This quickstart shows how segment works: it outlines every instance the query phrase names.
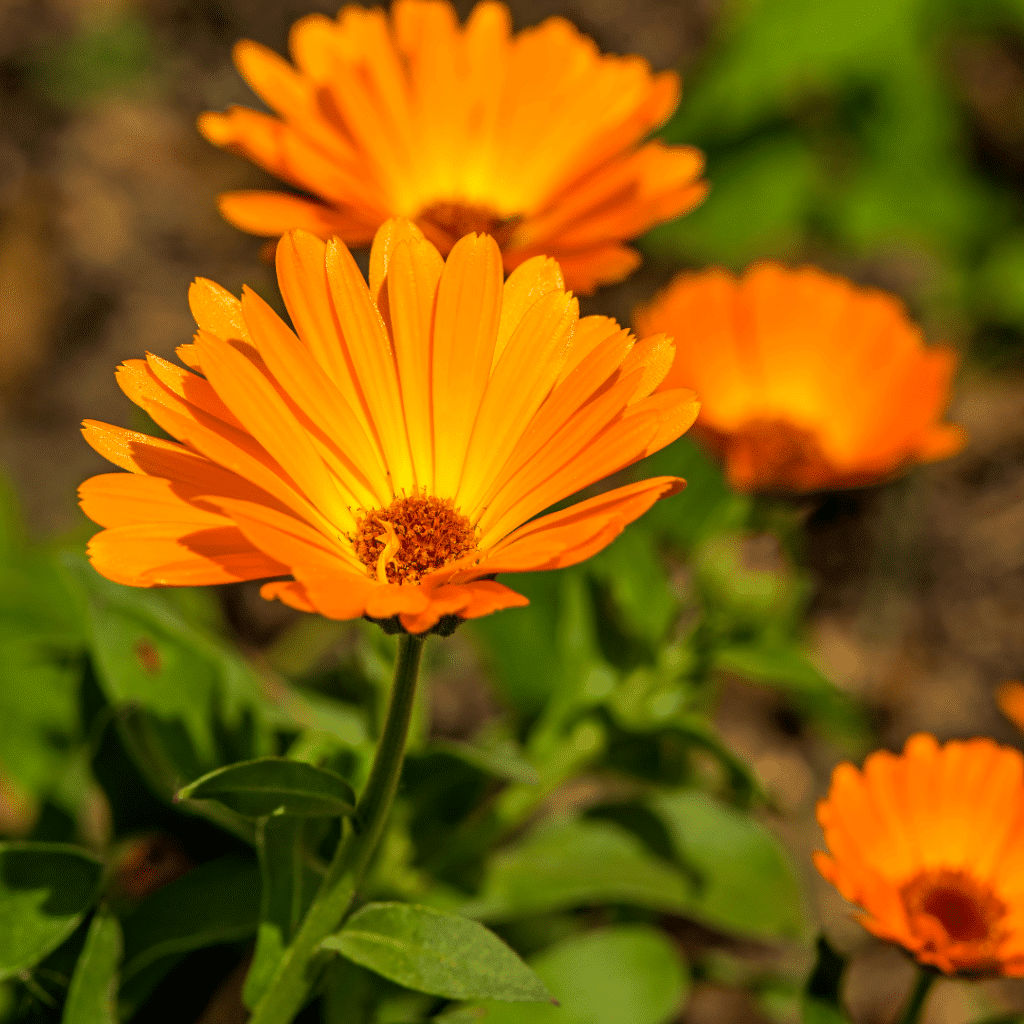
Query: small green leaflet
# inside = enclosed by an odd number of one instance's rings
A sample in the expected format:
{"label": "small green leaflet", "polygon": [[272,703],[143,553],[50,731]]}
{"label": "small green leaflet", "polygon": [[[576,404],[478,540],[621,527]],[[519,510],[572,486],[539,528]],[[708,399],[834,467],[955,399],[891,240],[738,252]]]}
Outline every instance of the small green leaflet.
{"label": "small green leaflet", "polygon": [[117,994],[118,988],[118,969],[123,951],[121,927],[116,917],[102,909],[92,918],[84,947],[75,966],[63,1012],[62,1024],[118,1024]]}
{"label": "small green leaflet", "polygon": [[495,935],[477,922],[422,906],[397,903],[370,904],[358,911],[340,931],[324,940],[323,947],[337,951],[350,960],[410,989],[452,999],[483,999],[507,1002],[542,1002],[552,999],[543,983],[519,957]]}
{"label": "small green leaflet", "polygon": [[0,843],[0,980],[14,976],[24,969],[32,967],[69,937],[95,903],[101,882],[102,864],[84,851],[64,844],[26,842],[22,843]]}
{"label": "small green leaflet", "polygon": [[352,786],[339,775],[303,762],[274,757],[238,763],[212,771],[179,791],[176,799],[201,799],[214,800],[244,816],[254,818],[283,814],[298,816],[335,816],[350,815],[354,812],[356,800]]}

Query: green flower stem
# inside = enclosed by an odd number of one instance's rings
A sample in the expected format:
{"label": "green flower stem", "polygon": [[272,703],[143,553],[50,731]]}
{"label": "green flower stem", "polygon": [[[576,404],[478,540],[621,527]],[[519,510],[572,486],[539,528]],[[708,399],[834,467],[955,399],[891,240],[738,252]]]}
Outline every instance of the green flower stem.
{"label": "green flower stem", "polygon": [[915,985],[899,1019],[899,1024],[917,1024],[922,1012],[931,988],[936,978],[934,973],[919,966]]}
{"label": "green flower stem", "polygon": [[400,638],[388,711],[368,781],[358,802],[352,826],[340,843],[316,897],[291,945],[285,950],[274,974],[251,1016],[249,1024],[289,1024],[302,1008],[327,959],[319,950],[321,942],[340,927],[349,914],[364,873],[383,833],[399,780],[414,700],[424,638],[403,633]]}

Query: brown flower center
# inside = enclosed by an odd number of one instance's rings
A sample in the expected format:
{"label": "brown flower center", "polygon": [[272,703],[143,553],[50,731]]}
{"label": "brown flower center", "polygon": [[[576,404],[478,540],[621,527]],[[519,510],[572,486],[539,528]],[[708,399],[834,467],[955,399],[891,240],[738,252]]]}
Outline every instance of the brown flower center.
{"label": "brown flower center", "polygon": [[901,893],[911,930],[931,951],[957,944],[956,958],[966,969],[982,969],[996,961],[996,947],[1003,936],[999,924],[1006,911],[1006,906],[992,891],[990,887],[963,871],[945,870],[924,871],[902,887]]}
{"label": "brown flower center", "polygon": [[446,254],[459,239],[470,233],[485,233],[494,237],[500,247],[504,248],[509,241],[520,217],[503,218],[487,207],[455,202],[437,202],[423,209],[416,218],[417,223],[428,239]]}
{"label": "brown flower center", "polygon": [[476,550],[476,535],[469,519],[458,512],[451,500],[428,496],[398,497],[385,509],[371,510],[356,521],[355,552],[372,576],[381,582],[400,583],[417,583],[422,576]]}
{"label": "brown flower center", "polygon": [[758,419],[748,422],[730,441],[730,461],[746,484],[754,489],[779,487],[803,490],[820,486],[834,477],[835,473],[822,452],[814,435],[809,431],[783,420]]}

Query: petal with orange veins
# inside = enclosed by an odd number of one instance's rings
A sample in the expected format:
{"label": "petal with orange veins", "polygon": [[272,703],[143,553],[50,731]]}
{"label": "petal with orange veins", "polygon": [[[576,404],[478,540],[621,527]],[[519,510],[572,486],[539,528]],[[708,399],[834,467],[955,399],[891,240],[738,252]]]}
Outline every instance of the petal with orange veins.
{"label": "petal with orange veins", "polygon": [[241,301],[220,285],[208,279],[199,277],[189,287],[188,299],[191,312],[198,327],[224,340],[240,340],[251,343],[250,333],[243,314]]}
{"label": "petal with orange veins", "polygon": [[481,501],[495,472],[503,465],[554,384],[568,355],[578,319],[578,301],[569,294],[552,291],[541,296],[528,310],[513,333],[490,377],[476,418],[459,485],[457,503],[471,519],[475,519]]}
{"label": "petal with orange veins", "polygon": [[202,586],[247,580],[279,575],[288,571],[285,566],[253,547],[235,526],[199,528],[194,523],[156,522],[122,526],[103,530],[90,539],[87,551],[91,563],[98,572],[115,582],[138,587],[167,586]]}
{"label": "petal with orange veins", "polygon": [[150,523],[170,523],[191,524],[194,528],[228,526],[231,520],[218,513],[192,503],[187,499],[196,493],[192,489],[170,480],[123,473],[107,473],[89,478],[79,486],[80,506],[87,516],[98,524],[108,528]]}
{"label": "petal with orange veins", "polygon": [[386,463],[391,473],[393,492],[411,493],[416,486],[394,355],[391,342],[380,314],[371,298],[368,287],[348,249],[334,239],[326,248],[326,268],[331,297],[339,324],[344,325],[344,338],[348,354],[352,362],[354,379],[359,382],[371,424],[380,442]]}
{"label": "petal with orange veins", "polygon": [[247,432],[285,472],[323,517],[346,531],[354,528],[354,518],[336,477],[328,471],[310,436],[264,374],[243,354],[231,345],[214,336],[200,332],[197,343],[205,375],[222,399],[244,426]]}
{"label": "petal with orange veins", "polygon": [[392,498],[386,470],[375,447],[363,430],[360,421],[331,380],[321,373],[310,351],[258,295],[246,289],[243,294],[242,307],[256,345],[270,372],[287,397],[293,415],[311,434],[319,430],[317,451],[329,457],[329,464],[357,505],[387,504]]}
{"label": "petal with orange veins", "polygon": [[346,403],[358,419],[363,431],[372,441],[379,458],[384,461],[377,433],[370,419],[361,388],[336,319],[326,268],[327,243],[305,231],[288,231],[281,239],[276,250],[276,266],[279,286],[290,318],[299,338],[308,348],[322,371],[337,387]]}
{"label": "petal with orange veins", "polygon": [[271,457],[249,435],[222,424],[201,412],[190,415],[151,403],[146,410],[161,429],[184,442],[198,454],[221,468],[250,482],[288,508],[312,522],[322,524],[325,529],[332,529],[331,524]]}
{"label": "petal with orange veins", "polygon": [[479,573],[532,571],[569,566],[590,557],[617,537],[627,525],[645,513],[656,501],[679,492],[686,482],[676,477],[659,477],[620,487],[565,509],[531,521],[505,538],[483,557],[479,564]]}
{"label": "petal with orange veins", "polygon": [[372,220],[345,208],[340,210],[316,201],[280,192],[267,190],[245,190],[223,193],[217,199],[219,211],[227,221],[240,229],[259,236],[277,237],[292,229],[302,229],[324,239],[337,235],[348,244],[359,245],[366,244],[373,236]]}
{"label": "petal with orange veins", "polygon": [[434,627],[443,616],[456,615],[462,619],[478,618],[506,608],[521,607],[528,605],[528,599],[503,585],[490,580],[476,580],[458,584],[445,584],[429,591],[429,604],[420,612],[401,613],[399,617],[404,628],[411,633],[421,633]]}
{"label": "petal with orange veins", "polygon": [[435,484],[435,446],[432,379],[433,345],[431,337],[439,285],[444,264],[437,250],[421,236],[400,241],[391,257],[385,290],[409,440],[417,486],[433,492]]}
{"label": "petal with orange veins", "polygon": [[284,581],[272,581],[264,584],[260,589],[260,595],[266,600],[279,600],[284,604],[296,610],[314,614],[317,610],[310,600],[304,586],[296,580],[286,580]]}
{"label": "petal with orange veins", "polygon": [[447,260],[439,281],[434,319],[431,377],[433,386],[434,493],[442,497],[453,497],[458,493],[470,444],[486,429],[487,408],[483,398],[490,388],[492,358],[501,316],[503,288],[503,273],[501,255],[496,242],[487,235],[468,235],[455,244]]}
{"label": "petal with orange veins", "polygon": [[283,511],[287,506],[253,483],[180,444],[95,421],[84,421],[83,432],[85,439],[99,454],[132,473],[158,477],[189,489],[190,493],[227,495],[277,507]]}
{"label": "petal with orange veins", "polygon": [[643,457],[659,428],[659,416],[652,411],[614,422],[593,439],[568,463],[556,449],[546,458],[539,458],[529,480],[506,488],[506,494],[489,506],[481,517],[479,525],[481,532],[480,548],[486,549],[520,525],[553,504],[593,483],[622,469]]}
{"label": "petal with orange veins", "polygon": [[[583,295],[592,295],[600,286],[618,282],[629,276],[641,264],[641,257],[636,250],[620,244],[607,244],[587,249],[568,251],[556,250],[552,254],[558,261],[567,282],[571,283],[576,292]],[[506,258],[514,265],[519,261],[513,249]]]}
{"label": "petal with orange veins", "polygon": [[561,270],[556,260],[546,256],[538,255],[522,263],[513,270],[505,282],[501,303],[501,316],[493,353],[492,365],[496,363],[512,335],[530,308],[543,296],[551,292],[564,292],[565,288]]}

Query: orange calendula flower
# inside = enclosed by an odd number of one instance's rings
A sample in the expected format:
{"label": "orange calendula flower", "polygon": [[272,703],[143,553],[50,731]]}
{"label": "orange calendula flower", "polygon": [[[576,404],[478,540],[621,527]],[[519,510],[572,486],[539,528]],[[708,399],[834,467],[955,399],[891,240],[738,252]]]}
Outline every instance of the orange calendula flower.
{"label": "orange calendula flower", "polygon": [[921,962],[948,973],[1024,975],[1024,759],[1018,751],[984,739],[950,742],[940,747],[933,736],[920,734],[908,739],[902,756],[878,751],[867,758],[862,772],[846,762],[835,769],[828,798],[818,803],[817,813],[831,854],[815,853],[815,865],[849,902],[862,907],[861,923],[876,936],[902,945]]}
{"label": "orange calendula flower", "polygon": [[966,441],[961,427],[941,422],[956,364],[956,354],[948,348],[928,347],[896,298],[811,268],[791,270],[772,264],[758,264],[738,278],[722,270],[679,275],[651,304],[636,311],[637,331],[666,331],[676,338],[676,359],[665,386],[694,388],[703,403],[697,428],[710,449],[723,458],[731,485],[743,491],[786,490],[803,491],[864,485],[886,479],[912,463],[942,459],[956,453]]}
{"label": "orange calendula flower", "polygon": [[679,77],[671,71],[653,75],[643,58],[605,56],[568,21],[555,17],[513,36],[507,6],[494,2],[479,3],[462,28],[450,3],[433,0],[396,0],[390,14],[353,5],[342,8],[336,20],[315,14],[295,22],[289,39],[293,65],[253,41],[238,42],[233,55],[241,74],[277,117],[238,107],[200,117],[199,129],[209,141],[236,151],[313,198],[273,191],[240,191],[220,197],[221,212],[232,224],[258,235],[277,236],[293,226],[362,246],[390,216],[411,217],[444,255],[467,232],[487,232],[499,241],[507,271],[539,253],[558,258],[568,287],[583,292],[627,276],[639,263],[637,252],[621,244],[652,226],[687,212],[705,196],[701,154],[693,148],[642,141],[650,131],[665,122],[679,101]]}
{"label": "orange calendula flower", "polygon": [[84,436],[101,454],[130,473],[94,476],[79,489],[84,512],[105,528],[88,545],[93,566],[115,581],[137,586],[200,585],[271,577],[262,594],[334,618],[394,619],[411,634],[527,601],[493,579],[495,574],[569,566],[596,553],[656,501],[684,485],[666,476],[627,485],[540,518],[532,518],[553,504],[671,442],[691,425],[699,408],[691,391],[654,392],[672,363],[672,342],[662,334],[639,342],[610,318],[581,318],[554,260],[538,256],[503,280],[500,250],[491,236],[469,235],[455,244],[446,263],[411,221],[386,222],[374,239],[368,287],[344,243],[294,230],[277,245],[278,280],[294,331],[248,288],[239,300],[211,281],[199,279],[189,293],[199,330],[193,343],[177,350],[193,373],[152,355],[123,364],[117,375],[124,392],[180,444],[87,420]]}

